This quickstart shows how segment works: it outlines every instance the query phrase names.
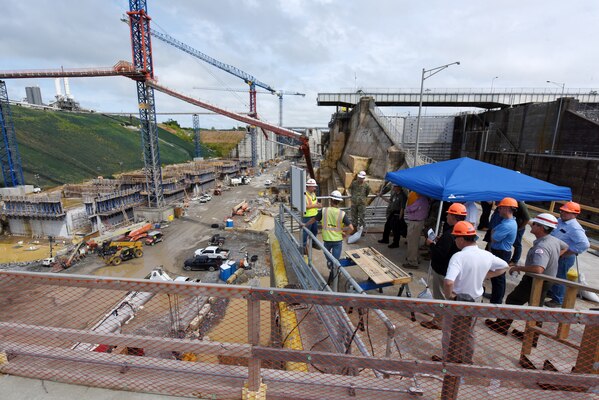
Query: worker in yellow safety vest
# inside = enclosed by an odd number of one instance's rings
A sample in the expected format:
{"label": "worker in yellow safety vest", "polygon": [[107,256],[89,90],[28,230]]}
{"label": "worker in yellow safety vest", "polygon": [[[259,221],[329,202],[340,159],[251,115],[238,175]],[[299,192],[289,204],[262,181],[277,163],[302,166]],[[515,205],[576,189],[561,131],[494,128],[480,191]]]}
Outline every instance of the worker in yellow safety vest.
{"label": "worker in yellow safety vest", "polygon": [[[336,190],[330,194],[331,206],[322,208],[322,210],[318,211],[316,216],[312,217],[305,225],[318,221],[322,221],[322,236],[325,248],[338,260],[340,259],[343,245],[343,238],[346,232],[351,232],[355,229],[346,213],[338,208],[339,204],[343,201],[342,194]],[[327,264],[332,268],[332,263],[328,260]]]}
{"label": "worker in yellow safety vest", "polygon": [[[318,210],[322,208],[322,204],[318,202],[318,200],[315,192],[318,186],[314,179],[310,179],[306,182],[305,201],[305,212],[303,215],[302,221],[305,225],[305,228],[311,232],[316,237],[318,233],[318,224],[315,220],[312,224],[306,224],[311,218],[317,215]],[[308,235],[305,229],[303,232],[303,246],[307,254],[307,241]]]}

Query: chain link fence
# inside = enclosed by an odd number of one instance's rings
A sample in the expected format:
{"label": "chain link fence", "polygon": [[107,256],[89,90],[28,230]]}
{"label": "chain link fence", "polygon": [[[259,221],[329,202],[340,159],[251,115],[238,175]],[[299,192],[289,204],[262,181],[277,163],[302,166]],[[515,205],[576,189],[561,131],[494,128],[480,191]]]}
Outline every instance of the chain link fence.
{"label": "chain link fence", "polygon": [[[597,395],[598,381],[599,312],[531,308],[290,289],[259,288],[189,282],[171,282],[0,271],[0,350],[3,354],[2,373],[108,388],[203,398],[273,398],[330,399],[361,398],[394,399],[417,395],[424,399],[481,398],[587,399]],[[281,304],[297,315],[297,325],[283,337],[280,330]],[[484,319],[514,320],[510,326],[523,333],[519,336],[512,330],[505,335],[489,329]],[[444,319],[442,330],[427,330],[417,322],[427,320],[434,314]],[[382,310],[396,328],[390,331],[376,312]],[[289,346],[291,333],[299,334],[299,346]],[[567,332],[556,333],[560,324],[570,326]]]}

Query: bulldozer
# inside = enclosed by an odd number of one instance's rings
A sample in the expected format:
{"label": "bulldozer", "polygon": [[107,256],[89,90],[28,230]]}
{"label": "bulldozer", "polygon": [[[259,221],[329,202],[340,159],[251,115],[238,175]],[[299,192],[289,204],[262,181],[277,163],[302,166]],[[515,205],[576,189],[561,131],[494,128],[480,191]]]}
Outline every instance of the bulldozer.
{"label": "bulldozer", "polygon": [[119,265],[121,262],[129,260],[133,258],[139,258],[143,256],[143,245],[141,241],[130,242],[116,241],[105,242],[101,248],[100,253],[107,265]]}

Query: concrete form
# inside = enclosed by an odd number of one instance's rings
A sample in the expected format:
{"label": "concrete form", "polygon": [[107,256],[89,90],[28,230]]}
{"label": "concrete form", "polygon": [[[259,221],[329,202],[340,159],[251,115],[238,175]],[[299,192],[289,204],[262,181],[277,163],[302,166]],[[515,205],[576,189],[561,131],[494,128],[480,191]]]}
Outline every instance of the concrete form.
{"label": "concrete form", "polygon": [[207,191],[215,186],[216,175],[222,173],[235,173],[239,171],[239,163],[235,161],[214,162],[198,161],[180,165],[165,167],[163,171],[163,191],[167,206],[156,210],[141,207],[147,206],[147,194],[145,190],[145,175],[140,172],[121,174],[118,179],[95,179],[85,184],[73,185],[65,185],[62,191],[48,194],[37,194],[25,195],[26,192],[32,192],[33,188],[18,188],[2,191],[2,213],[7,219],[11,234],[18,235],[44,237],[51,236],[68,238],[78,234],[84,234],[93,231],[103,231],[123,224],[142,219],[157,222],[168,220],[174,214],[172,204],[183,203],[189,193],[199,194]]}

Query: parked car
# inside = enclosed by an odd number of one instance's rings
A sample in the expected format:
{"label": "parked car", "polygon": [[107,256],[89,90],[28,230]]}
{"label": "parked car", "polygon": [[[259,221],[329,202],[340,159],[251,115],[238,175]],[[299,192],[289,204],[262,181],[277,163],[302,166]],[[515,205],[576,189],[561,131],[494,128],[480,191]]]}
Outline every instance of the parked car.
{"label": "parked car", "polygon": [[199,255],[201,256],[196,256],[192,258],[187,259],[184,263],[183,269],[187,271],[194,270],[203,270],[214,271],[222,264],[223,260],[221,259],[211,258],[205,255]]}
{"label": "parked car", "polygon": [[272,180],[268,179],[265,181],[265,186],[269,186],[272,185],[273,181],[272,183]]}
{"label": "parked car", "polygon": [[199,199],[200,203],[205,203],[211,200],[213,198],[210,195],[206,194],[204,195],[202,195]]}
{"label": "parked car", "polygon": [[218,246],[207,246],[209,247],[197,249],[194,254],[196,256],[205,255],[211,258],[224,260],[228,259],[229,255],[229,249],[223,249]]}

